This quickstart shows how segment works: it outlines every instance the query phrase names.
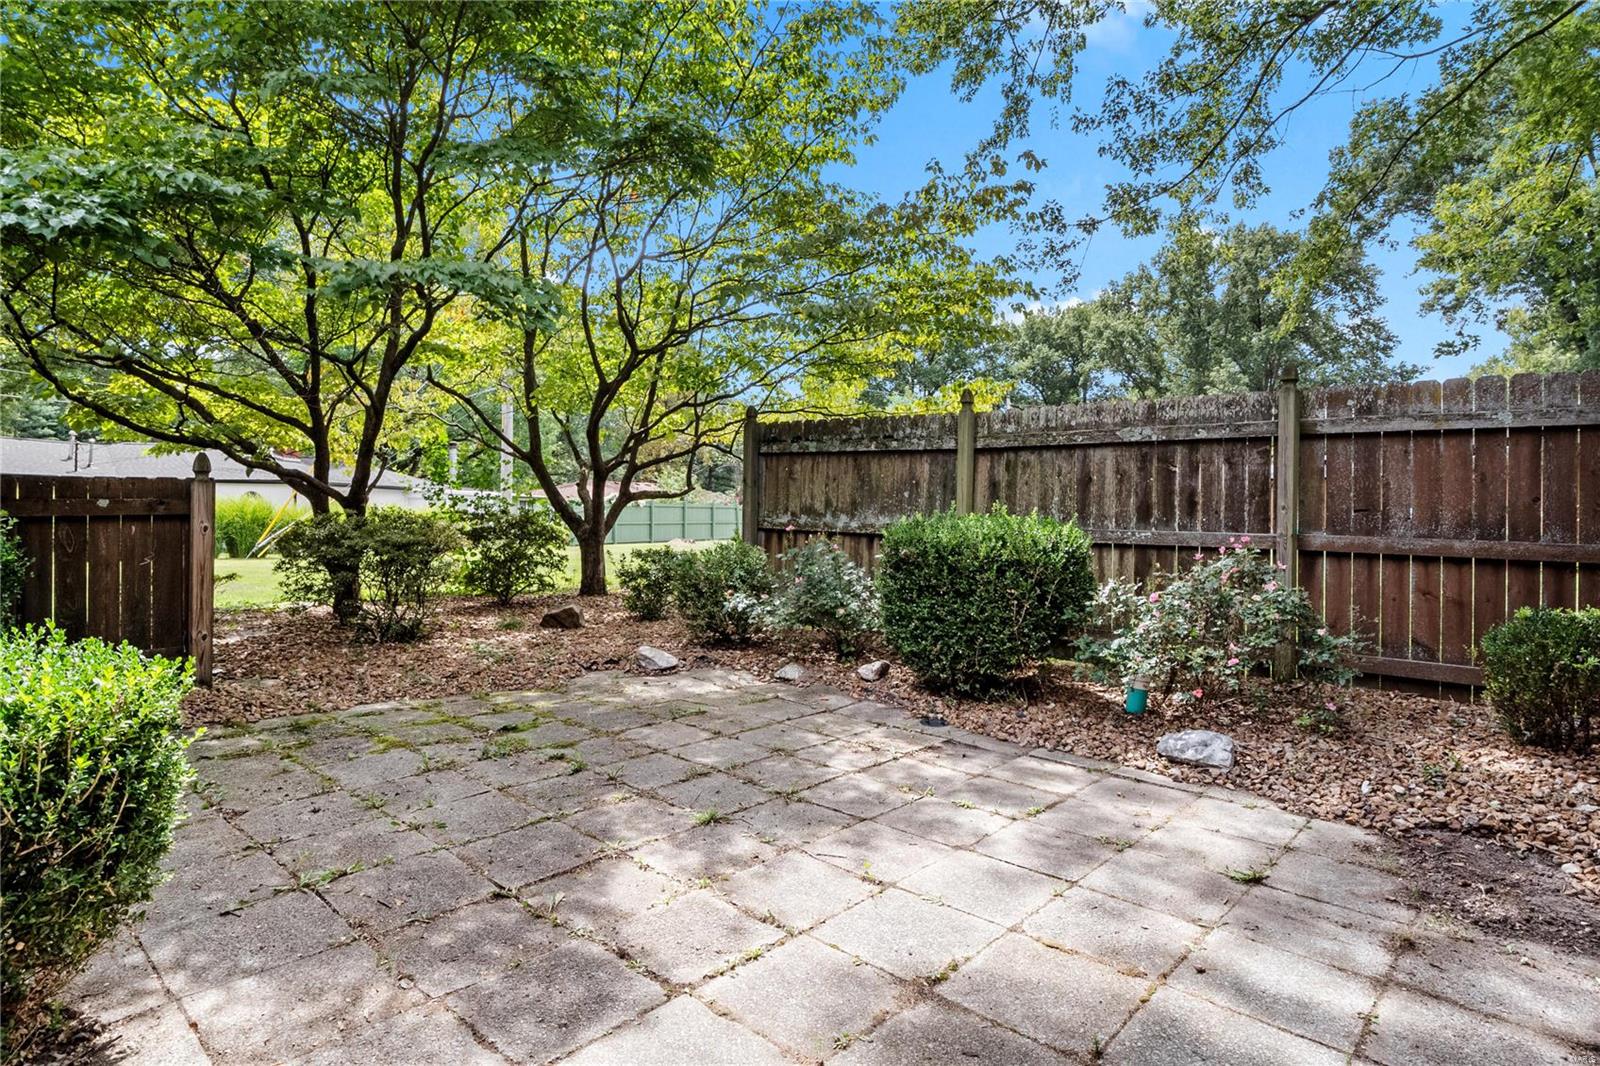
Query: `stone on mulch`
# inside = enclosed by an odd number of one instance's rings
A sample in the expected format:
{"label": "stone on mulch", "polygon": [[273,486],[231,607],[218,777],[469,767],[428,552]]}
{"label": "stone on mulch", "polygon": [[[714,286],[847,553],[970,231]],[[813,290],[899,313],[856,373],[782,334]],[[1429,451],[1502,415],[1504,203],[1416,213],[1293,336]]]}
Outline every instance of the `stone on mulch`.
{"label": "stone on mulch", "polygon": [[882,680],[889,673],[890,665],[888,661],[879,659],[859,666],[855,671],[857,676],[863,681],[874,682]]}
{"label": "stone on mulch", "polygon": [[647,672],[665,672],[677,668],[680,664],[680,660],[675,656],[663,650],[646,645],[641,645],[636,652],[636,663]]}
{"label": "stone on mulch", "polygon": [[789,662],[779,667],[773,675],[776,680],[787,683],[796,684],[803,682],[809,677],[809,673],[804,666],[795,662]]}
{"label": "stone on mulch", "polygon": [[1226,771],[1234,766],[1235,746],[1232,738],[1224,734],[1208,730],[1187,730],[1164,735],[1157,741],[1157,753],[1168,760]]}
{"label": "stone on mulch", "polygon": [[548,629],[578,629],[584,627],[584,620],[582,612],[578,606],[570,604],[545,613],[540,622],[540,627]]}

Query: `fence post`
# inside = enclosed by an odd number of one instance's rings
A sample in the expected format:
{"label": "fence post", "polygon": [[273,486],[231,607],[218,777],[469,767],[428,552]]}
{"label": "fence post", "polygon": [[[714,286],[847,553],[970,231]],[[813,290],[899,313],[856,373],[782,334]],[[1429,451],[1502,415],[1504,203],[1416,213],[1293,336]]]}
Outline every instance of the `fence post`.
{"label": "fence post", "polygon": [[[1285,582],[1292,587],[1298,587],[1299,465],[1301,406],[1297,368],[1292,363],[1282,371],[1276,399],[1277,415],[1276,460],[1274,477],[1276,546],[1277,561],[1284,566]],[[1292,679],[1297,669],[1295,643],[1286,639],[1275,648],[1274,673],[1279,679]]]}
{"label": "fence post", "polygon": [[760,468],[760,428],[756,408],[752,406],[746,406],[743,425],[743,465],[742,538],[747,543],[759,546],[759,520],[761,487]]}
{"label": "fence post", "polygon": [[959,514],[971,514],[975,507],[976,456],[975,451],[976,428],[973,393],[970,388],[964,388],[961,394],[961,405],[957,421],[956,452],[956,480],[955,495],[956,509]]}
{"label": "fence post", "polygon": [[188,610],[187,650],[193,662],[195,678],[198,683],[209,686],[212,680],[212,636],[214,613],[215,482],[210,478],[211,464],[207,454],[201,452],[196,455],[193,465],[194,477],[190,483]]}

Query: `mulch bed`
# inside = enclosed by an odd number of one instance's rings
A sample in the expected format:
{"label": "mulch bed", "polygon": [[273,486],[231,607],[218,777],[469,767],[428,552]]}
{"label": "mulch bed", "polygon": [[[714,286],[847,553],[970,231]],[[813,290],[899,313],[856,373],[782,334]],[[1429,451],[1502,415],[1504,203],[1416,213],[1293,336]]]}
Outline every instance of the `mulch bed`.
{"label": "mulch bed", "polygon": [[[1241,788],[1298,813],[1356,824],[1407,839],[1418,860],[1450,850],[1432,881],[1445,907],[1480,924],[1489,921],[1525,933],[1517,907],[1474,907],[1471,900],[1492,891],[1520,892],[1498,860],[1482,861],[1480,843],[1540,871],[1534,892],[1572,897],[1578,926],[1600,900],[1600,755],[1559,755],[1513,744],[1498,728],[1488,708],[1390,691],[1355,689],[1345,728],[1328,736],[1294,725],[1290,708],[1262,711],[1216,703],[1155,707],[1141,717],[1123,714],[1119,692],[1048,673],[1029,693],[987,703],[929,694],[897,666],[885,681],[866,684],[815,644],[706,649],[692,646],[676,621],[641,623],[629,617],[616,597],[579,598],[558,594],[503,608],[482,600],[445,600],[424,640],[402,645],[355,644],[324,610],[239,611],[221,615],[215,647],[217,683],[190,696],[185,709],[192,724],[233,723],[388,700],[552,687],[592,669],[632,668],[633,651],[642,643],[664,648],[693,665],[735,666],[765,677],[790,658],[806,661],[817,681],[920,713],[936,709],[954,725],[1021,743],[1058,748],[1191,781]],[[1160,734],[1186,728],[1214,728],[1235,738],[1239,761],[1227,774],[1170,764],[1153,753]],[[588,624],[581,630],[539,629],[543,612],[568,603],[580,604]],[[1462,881],[1466,894],[1451,893],[1451,879]]]}

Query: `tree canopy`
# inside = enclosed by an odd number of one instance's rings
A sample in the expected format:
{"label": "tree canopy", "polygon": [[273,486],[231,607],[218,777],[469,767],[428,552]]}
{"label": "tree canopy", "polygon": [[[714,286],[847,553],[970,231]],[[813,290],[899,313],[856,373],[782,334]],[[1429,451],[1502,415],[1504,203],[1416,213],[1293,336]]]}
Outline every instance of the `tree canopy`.
{"label": "tree canopy", "polygon": [[1124,9],[1120,0],[913,0],[901,9],[901,30],[922,72],[951,64],[953,89],[969,98],[997,83],[1004,101],[991,135],[974,149],[960,175],[937,173],[933,183],[1005,188],[1020,203],[1032,184],[1009,176],[1019,166],[1034,171],[1048,162],[1021,146],[1039,114],[1100,138],[1102,153],[1125,166],[1127,177],[1110,185],[1100,210],[1077,216],[1055,202],[1032,202],[1017,214],[1031,263],[1053,267],[1071,288],[1082,239],[1109,222],[1135,234],[1156,232],[1172,214],[1248,208],[1268,190],[1261,160],[1285,143],[1287,119],[1321,97],[1354,91],[1363,102],[1310,210],[1308,238],[1275,278],[1293,317],[1308,309],[1327,278],[1340,272],[1352,251],[1387,238],[1396,219],[1409,218],[1419,231],[1420,265],[1440,276],[1424,285],[1428,305],[1458,329],[1444,353],[1476,345],[1475,326],[1494,320],[1513,337],[1512,360],[1520,350],[1542,364],[1597,365],[1596,324],[1600,319],[1598,161],[1600,157],[1600,8],[1588,0],[1481,1],[1467,10],[1458,27],[1427,0],[1157,1],[1147,9],[1145,24],[1172,32],[1169,53],[1147,73],[1114,75],[1096,109],[1074,107],[1072,93],[1087,29]]}

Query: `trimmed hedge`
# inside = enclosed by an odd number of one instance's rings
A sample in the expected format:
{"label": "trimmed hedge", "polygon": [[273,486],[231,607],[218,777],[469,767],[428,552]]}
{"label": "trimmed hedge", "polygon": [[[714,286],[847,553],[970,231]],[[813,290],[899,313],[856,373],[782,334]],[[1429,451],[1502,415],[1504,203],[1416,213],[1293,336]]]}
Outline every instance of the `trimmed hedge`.
{"label": "trimmed hedge", "polygon": [[188,664],[143,656],[129,645],[111,645],[92,639],[70,644],[59,630],[29,628],[0,635],[0,864],[4,872],[0,930],[0,995],[5,1001],[0,1059],[18,1060],[47,1015],[47,1004],[90,956],[145,902],[162,879],[161,860],[168,850],[190,776],[178,705],[192,682]]}
{"label": "trimmed hedge", "polygon": [[763,550],[741,541],[728,541],[703,551],[682,553],[674,585],[674,603],[693,640],[709,644],[747,643],[765,627],[769,600],[775,589],[775,580]]}
{"label": "trimmed hedge", "polygon": [[664,545],[631,552],[621,560],[617,568],[618,580],[622,588],[623,606],[640,621],[655,621],[665,618],[672,605],[678,579],[684,568],[687,554]]}
{"label": "trimmed hedge", "polygon": [[1487,631],[1480,642],[1486,693],[1507,731],[1518,741],[1555,750],[1587,750],[1592,742],[1595,725],[1600,721],[1600,608],[1568,609],[1523,607],[1511,619]]}
{"label": "trimmed hedge", "polygon": [[999,505],[988,514],[958,515],[954,512],[901,519],[886,530],[876,569],[885,638],[928,686],[977,696],[1010,686],[1039,663],[1057,641],[1074,636],[1085,619],[1095,590],[1089,538],[1076,524],[1037,515],[1012,515]]}

